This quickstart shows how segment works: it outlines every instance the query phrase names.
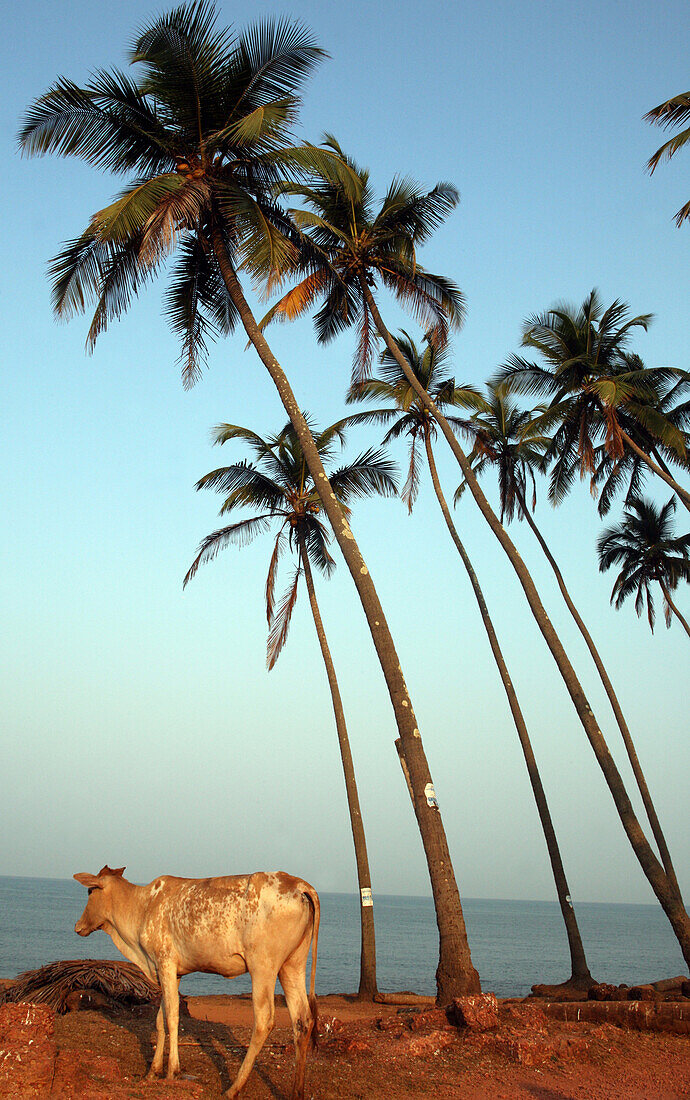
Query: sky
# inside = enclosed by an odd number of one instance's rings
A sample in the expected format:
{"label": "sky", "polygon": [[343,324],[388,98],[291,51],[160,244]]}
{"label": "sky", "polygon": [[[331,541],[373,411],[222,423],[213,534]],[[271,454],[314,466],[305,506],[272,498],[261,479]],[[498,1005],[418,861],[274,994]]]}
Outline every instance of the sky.
{"label": "sky", "polygon": [[[93,68],[122,66],[134,31],[159,9],[143,0],[98,5],[82,0],[28,0],[11,10],[2,47],[6,91],[0,106],[5,161],[0,308],[4,348],[1,478],[3,483],[0,798],[0,874],[64,877],[110,863],[141,883],[162,872],[199,876],[279,867],[304,876],[325,892],[356,890],[355,866],[329,694],[304,591],[283,654],[272,673],[266,672],[264,590],[271,540],[224,552],[183,591],[181,582],[202,536],[216,527],[220,498],[193,490],[201,474],[246,456],[238,444],[211,449],[211,426],[227,420],[270,435],[286,420],[271,383],[241,334],[215,345],[203,381],[186,393],[155,284],[101,338],[92,357],[83,350],[88,319],[58,325],[52,317],[46,263],[120,187],[78,161],[19,158],[15,139],[21,113],[60,74],[82,81]],[[300,133],[312,141],[331,130],[384,192],[393,175],[410,175],[426,187],[450,180],[461,190],[460,206],[422,252],[424,266],[454,278],[468,298],[467,320],[452,349],[456,379],[481,385],[519,344],[522,319],[563,299],[579,304],[593,287],[656,319],[633,345],[647,364],[688,367],[687,269],[690,228],[676,229],[672,215],[688,197],[690,159],[682,154],[649,178],[644,164],[664,138],[641,118],[647,110],[687,87],[686,4],[679,2],[469,2],[256,2],[250,8],[219,2],[221,20],[243,26],[252,18],[283,13],[306,22],[330,56],[306,88]],[[426,481],[411,518],[398,500],[358,503],[352,525],[384,605],[418,719],[463,897],[554,899],[555,891],[518,741],[467,580]],[[469,497],[455,515],[480,578],[530,730],[575,901],[653,902],[651,891],[632,854],[591,750],[506,559]],[[629,604],[617,613],[608,605],[613,576],[598,574],[595,545],[600,523],[586,484],[555,512],[541,484],[536,515],[618,691],[686,893],[689,873],[687,695],[688,641],[677,625],[666,631],[660,608],[654,636]],[[319,598],[346,709],[376,894],[429,894],[425,860],[394,746],[394,715],[352,583],[342,563],[332,580],[319,584]],[[307,320],[270,334],[302,407],[323,425],[343,416],[354,338],[318,348]],[[618,732],[595,671],[527,527],[514,524],[510,531],[531,570],[626,780],[632,782]],[[392,301],[381,299],[388,326],[421,335]],[[439,446],[437,460],[449,498],[458,483],[457,468]],[[345,457],[380,442],[375,430],[357,429]]]}

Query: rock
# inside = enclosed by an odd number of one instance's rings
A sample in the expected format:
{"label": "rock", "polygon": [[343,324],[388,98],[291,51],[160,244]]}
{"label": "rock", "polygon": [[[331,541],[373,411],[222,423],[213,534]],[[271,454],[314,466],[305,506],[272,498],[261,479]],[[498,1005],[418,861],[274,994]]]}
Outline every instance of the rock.
{"label": "rock", "polygon": [[504,1041],[501,1045],[502,1050],[510,1060],[519,1064],[529,1066],[538,1065],[553,1057],[555,1052],[553,1044],[536,1039],[528,1038],[517,1038]]}
{"label": "rock", "polygon": [[543,1007],[547,1015],[570,1023],[583,1022],[602,1024],[607,1023],[629,1030],[658,1032],[667,1031],[679,1034],[690,1034],[690,1013],[684,1003],[676,1003],[633,1001],[619,1001],[615,1003],[604,1003],[591,1001],[581,1005],[574,1005],[551,1003]]}
{"label": "rock", "polygon": [[627,992],[622,991],[616,986],[605,983],[597,983],[589,988],[587,992],[587,999],[597,1001],[614,1001],[627,999]]}
{"label": "rock", "polygon": [[627,1000],[634,1001],[655,1001],[661,999],[661,994],[651,985],[632,986],[627,991]]}
{"label": "rock", "polygon": [[681,985],[680,990],[682,996],[690,999],[690,980],[684,980]]}
{"label": "rock", "polygon": [[449,1029],[453,1026],[449,1021],[448,1017],[445,1011],[441,1009],[435,1009],[430,1011],[417,1013],[409,1016],[405,1019],[405,1024],[407,1028],[413,1031]]}
{"label": "rock", "polygon": [[481,1031],[496,1027],[499,1023],[497,997],[492,993],[487,993],[455,998],[447,1010],[448,1018],[459,1028],[467,1028]]}
{"label": "rock", "polygon": [[512,1027],[545,1034],[548,1030],[548,1017],[542,1009],[535,1005],[508,1005],[502,1004],[500,1014],[501,1023]]}
{"label": "rock", "polygon": [[452,1043],[453,1039],[451,1034],[447,1031],[433,1031],[427,1034],[416,1036],[409,1041],[408,1048],[409,1054],[416,1057],[429,1057],[438,1054],[440,1050]]}

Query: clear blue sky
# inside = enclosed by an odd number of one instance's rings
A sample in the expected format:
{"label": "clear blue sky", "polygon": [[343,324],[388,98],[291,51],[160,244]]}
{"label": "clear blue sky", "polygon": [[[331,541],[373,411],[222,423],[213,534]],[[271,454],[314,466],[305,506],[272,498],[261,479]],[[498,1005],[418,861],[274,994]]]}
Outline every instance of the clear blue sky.
{"label": "clear blue sky", "polygon": [[[83,80],[92,68],[120,65],[135,28],[156,9],[141,0],[113,4],[28,0],[11,11],[3,44],[4,218],[1,307],[4,351],[2,723],[0,829],[4,838],[0,874],[57,875],[123,863],[138,882],[162,871],[194,875],[280,867],[308,876],[322,890],[351,890],[357,883],[327,685],[304,598],[276,671],[266,673],[263,589],[270,550],[266,543],[224,553],[182,593],[181,580],[201,537],[216,526],[217,498],[192,491],[197,477],[243,452],[209,447],[210,426],[227,419],[269,434],[285,421],[277,397],[241,335],[215,347],[204,381],[185,394],[155,286],[84,356],[85,320],[60,327],[52,319],[45,264],[119,185],[76,162],[19,159],[14,144],[20,112],[60,74]],[[461,189],[461,206],[422,255],[426,266],[454,277],[468,297],[468,321],[454,344],[457,378],[481,384],[517,345],[522,318],[563,298],[580,302],[593,286],[657,318],[635,346],[648,364],[688,367],[687,275],[690,229],[676,230],[671,217],[690,192],[688,154],[648,177],[643,165],[662,139],[641,115],[687,85],[687,4],[490,2],[272,3],[260,0],[249,8],[219,3],[227,23],[283,12],[306,21],[331,55],[306,90],[302,133],[314,140],[330,129],[384,188],[395,173],[411,174],[427,186],[449,179]],[[469,587],[426,485],[411,519],[394,500],[359,506],[353,524],[386,609],[424,737],[461,890],[474,897],[552,898],[553,886],[522,757]],[[508,565],[468,498],[456,516],[481,577],[534,740],[575,900],[650,901],[652,894],[628,847],[593,756]],[[688,821],[687,640],[677,626],[667,633],[660,615],[654,638],[629,605],[617,614],[608,606],[612,577],[597,574],[597,512],[584,486],[555,514],[542,496],[537,514],[619,691],[686,890],[690,857]],[[342,565],[321,592],[323,614],[341,680],[369,840],[375,893],[428,893],[424,858],[393,745],[396,727],[352,583]],[[272,341],[304,407],[325,424],[343,414],[352,338],[319,351],[307,322],[274,331]],[[540,586],[626,778],[617,731],[590,663],[526,528],[512,531]],[[454,465],[438,454],[449,495],[458,483]],[[379,440],[361,430],[349,454]],[[392,327],[404,316],[384,302]]]}

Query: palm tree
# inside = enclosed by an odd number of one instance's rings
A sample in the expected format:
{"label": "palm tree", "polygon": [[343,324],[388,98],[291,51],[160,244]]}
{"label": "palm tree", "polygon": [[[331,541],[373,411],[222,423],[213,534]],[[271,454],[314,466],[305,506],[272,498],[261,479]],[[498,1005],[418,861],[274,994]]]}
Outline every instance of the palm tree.
{"label": "palm tree", "polygon": [[[519,520],[524,519],[532,531],[553,571],[562,597],[588,648],[614,713],[666,873],[675,891],[680,893],[670,853],[625,717],[601,656],[589,631],[570,594],[561,571],[533,516],[536,499],[535,472],[545,472],[545,457],[551,441],[539,433],[537,425],[541,418],[533,419],[530,412],[518,409],[501,386],[488,384],[483,408],[459,426],[474,441],[470,457],[477,475],[490,467],[497,471],[501,518],[511,522],[516,515]],[[532,487],[531,502],[527,498],[528,485]]]}
{"label": "palm tree", "polygon": [[[300,577],[304,576],[317,635],[328,678],[344,775],[360,891],[361,944],[359,998],[371,1000],[377,992],[375,939],[370,870],[357,786],[341,695],[316,596],[312,565],[328,577],[336,565],[328,550],[330,532],[318,516],[321,505],[293,427],[289,422],[277,435],[264,439],[247,428],[229,424],[220,425],[214,432],[217,444],[238,439],[246,443],[257,458],[256,465],[245,461],[215,470],[201,478],[195,488],[209,488],[227,494],[220,513],[225,516],[238,507],[250,508],[259,513],[214,531],[203,540],[184,580],[185,587],[202,563],[212,560],[220,550],[230,545],[244,546],[256,536],[278,526],[266,584],[266,608],[268,627],[267,667],[272,670],[287,639],[292,613],[296,602]],[[380,452],[369,451],[330,474],[329,480],[343,508],[349,513],[348,500],[377,493],[389,496],[397,492],[392,466]],[[280,559],[287,547],[297,554],[298,564],[284,598],[276,604],[275,589]],[[336,442],[343,442],[344,433],[342,421],[317,434],[310,427],[323,462],[331,459]]]}
{"label": "palm tree", "polygon": [[[571,976],[568,983],[587,988],[592,982],[548,804],[524,718],[477,575],[453,521],[441,486],[432,445],[437,433],[435,422],[402,373],[395,359],[386,351],[381,355],[380,376],[352,386],[347,399],[349,404],[356,401],[385,401],[387,406],[355,415],[350,420],[354,423],[370,422],[389,426],[381,446],[405,435],[409,442],[409,470],[402,496],[411,514],[419,485],[419,444],[424,446],[433,487],[447,527],[469,577],[509,705],[525,760],[545,839],[555,881],[558,899],[565,924],[571,959]],[[473,387],[458,387],[446,368],[446,353],[430,342],[422,353],[404,331],[396,340],[416,377],[438,407],[476,407],[484,401]],[[451,415],[445,415],[448,423],[459,428],[463,422]]]}
{"label": "palm tree", "polygon": [[597,541],[600,569],[603,573],[615,564],[621,567],[612,590],[611,601],[618,610],[628,597],[636,592],[635,609],[639,618],[646,602],[648,622],[653,633],[655,618],[652,584],[658,584],[663,594],[666,625],[670,627],[674,614],[690,637],[690,626],[673,601],[671,595],[681,581],[690,581],[690,534],[674,537],[671,518],[676,506],[675,498],[671,497],[665,505],[658,507],[650,500],[640,499],[631,500],[624,511],[622,522],[604,530]]}
{"label": "palm tree", "polygon": [[[640,865],[673,927],[690,965],[690,920],[675,889],[643,833],[622,780],[583,689],[522,558],[489,503],[452,428],[417,378],[384,322],[373,294],[379,284],[392,291],[431,331],[433,341],[443,345],[449,324],[460,325],[463,299],[454,284],[419,267],[416,251],[457,202],[457,192],[449,184],[440,184],[426,194],[408,181],[394,181],[377,214],[367,172],[341,151],[334,139],[328,139],[326,150],[337,154],[352,172],[338,175],[325,160],[311,186],[291,185],[283,189],[302,198],[308,207],[291,213],[309,247],[289,272],[303,277],[264,317],[262,327],[273,319],[292,320],[323,299],[314,321],[320,342],[326,342],[349,326],[356,325],[360,333],[354,381],[365,377],[375,328],[412,388],[434,418],[459,465],[477,506],[512,564],[536,622],[555,661],[610,790],[623,826]],[[403,738],[402,751],[407,754],[407,744]]]}
{"label": "palm tree", "polygon": [[627,429],[626,417],[638,422],[647,433],[675,452],[683,465],[689,464],[686,437],[658,410],[658,388],[688,375],[673,368],[645,368],[639,359],[625,358],[626,346],[633,328],[647,329],[652,315],[629,316],[628,306],[616,299],[605,311],[594,289],[578,309],[565,303],[528,318],[523,325],[522,345],[539,351],[545,365],[539,366],[515,355],[497,372],[495,380],[513,391],[540,397],[550,402],[537,423],[543,432],[555,428],[549,455],[554,458],[549,495],[556,504],[568,493],[577,471],[583,477],[596,471],[595,444],[601,439],[611,459],[620,460],[628,449],[669,485],[690,510],[690,494],[643,449]]}
{"label": "palm tree", "polygon": [[[599,489],[598,512],[603,517],[609,510],[613,499],[624,483],[628,483],[624,503],[640,496],[645,475],[650,469],[633,451],[627,448],[622,457],[613,458],[603,443],[595,449],[595,467],[592,477],[592,489]],[[639,406],[646,404],[679,432],[687,443],[690,439],[690,403],[687,399],[690,389],[690,378],[682,377],[677,380],[658,380],[650,394],[640,394]],[[666,445],[644,426],[639,415],[632,417],[623,405],[618,411],[618,419],[643,452],[647,452],[667,474],[671,474],[670,465],[677,465],[687,471],[689,462],[684,462],[675,449]],[[639,356],[625,353],[622,357],[622,370],[648,372]]]}
{"label": "palm tree", "polygon": [[258,325],[244,293],[241,274],[269,283],[309,247],[302,238],[297,249],[293,229],[273,196],[277,181],[308,166],[339,176],[345,194],[351,189],[351,169],[328,150],[289,144],[299,104],[298,90],[323,53],[302,25],[286,20],[261,22],[242,34],[216,28],[216,10],[210,0],[194,0],[152,20],[138,36],[129,58],[141,74],[137,81],[118,71],[96,73],[83,88],[61,77],[28,111],[19,138],[24,153],[76,156],[99,168],[133,177],[114,203],[93,215],[85,231],[53,261],[53,304],[58,315],[67,318],[97,301],[88,339],[90,348],[111,319],[121,315],[141,288],[176,250],[178,256],[166,296],[166,313],[182,344],[183,379],[191,386],[201,372],[209,340],[241,325],[274,383],[299,440],[311,476],[358,593],[384,675],[415,794],[414,806],[429,870],[440,935],[438,997],[443,1003],[480,987],[471,959],[458,889],[438,804],[424,795],[432,777],[397,652],[371,576],[346,517],[327,479],[318,451],[289,382]]}
{"label": "palm tree", "polygon": [[[690,91],[678,95],[653,108],[644,116],[645,120],[658,125],[665,129],[678,125],[684,125],[690,118]],[[673,155],[690,141],[690,127],[686,127],[666,142],[654,153],[646,166],[652,175],[658,164],[665,160],[670,160]],[[683,205],[675,215],[676,226],[680,227],[684,220],[690,217],[690,202]]]}

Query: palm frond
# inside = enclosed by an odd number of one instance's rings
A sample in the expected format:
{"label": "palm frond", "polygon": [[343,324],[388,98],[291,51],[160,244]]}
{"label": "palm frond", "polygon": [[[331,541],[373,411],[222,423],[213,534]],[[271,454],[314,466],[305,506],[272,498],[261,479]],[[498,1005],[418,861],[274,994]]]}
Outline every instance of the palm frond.
{"label": "palm frond", "polygon": [[309,523],[305,525],[304,536],[305,545],[310,562],[322,573],[327,577],[331,576],[336,566],[335,561],[328,551],[328,545],[330,537],[324,525],[312,516]]}
{"label": "palm frond", "polygon": [[370,448],[357,456],[354,461],[332,473],[329,479],[334,491],[341,502],[348,503],[353,499],[362,498],[373,495],[394,496],[398,491],[396,476],[398,469],[382,449]]}
{"label": "palm frond", "polygon": [[201,565],[213,560],[221,550],[230,545],[236,545],[241,548],[253,540],[259,534],[268,531],[273,515],[261,515],[247,518],[236,523],[217,530],[206,536],[199,545],[197,554],[186,574],[183,581],[183,589],[193,578]]}
{"label": "palm frond", "polygon": [[265,593],[267,622],[270,626],[274,613],[275,604],[274,599],[275,585],[279,560],[284,550],[286,540],[283,528],[281,528],[277,535],[269,565],[267,577]]}
{"label": "palm frond", "polygon": [[270,626],[267,642],[267,667],[270,671],[274,666],[286,642],[292,615],[297,599],[299,579],[302,571],[299,565],[294,572],[292,581],[275,611]]}

